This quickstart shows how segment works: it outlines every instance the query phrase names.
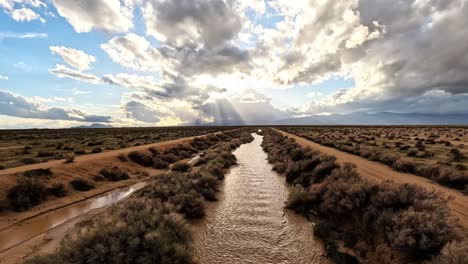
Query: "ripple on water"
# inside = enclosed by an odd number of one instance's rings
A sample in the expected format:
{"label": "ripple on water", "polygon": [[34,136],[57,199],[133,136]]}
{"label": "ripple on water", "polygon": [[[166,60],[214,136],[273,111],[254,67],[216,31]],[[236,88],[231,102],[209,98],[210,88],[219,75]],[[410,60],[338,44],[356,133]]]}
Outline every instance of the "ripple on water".
{"label": "ripple on water", "polygon": [[289,192],[284,179],[273,171],[267,160],[267,156],[261,147],[262,137],[254,133],[254,141],[243,145],[234,152],[239,165],[235,167],[226,175],[222,191],[223,195],[217,203],[210,206],[206,219],[197,226],[194,237],[194,252],[195,260],[199,263],[329,263],[324,256],[321,244],[312,237],[312,224],[303,218],[283,209]]}

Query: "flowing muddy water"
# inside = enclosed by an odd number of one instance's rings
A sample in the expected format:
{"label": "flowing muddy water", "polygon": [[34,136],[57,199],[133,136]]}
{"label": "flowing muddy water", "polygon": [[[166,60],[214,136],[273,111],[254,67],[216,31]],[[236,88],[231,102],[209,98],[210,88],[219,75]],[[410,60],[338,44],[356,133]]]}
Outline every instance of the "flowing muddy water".
{"label": "flowing muddy water", "polygon": [[202,264],[215,263],[328,263],[319,241],[314,240],[312,232],[312,223],[284,208],[289,192],[284,178],[273,171],[267,160],[267,155],[261,147],[262,137],[254,133],[254,141],[239,147],[234,153],[239,165],[232,168],[225,178],[222,194],[218,202],[210,205],[207,216],[203,222],[197,224],[194,236],[194,253],[195,261]]}
{"label": "flowing muddy water", "polygon": [[68,221],[96,209],[113,204],[127,197],[134,192],[146,186],[147,182],[141,182],[131,186],[111,191],[97,197],[87,199],[81,202],[42,214],[4,229],[0,231],[0,253],[4,252],[13,247],[45,233],[51,229]]}

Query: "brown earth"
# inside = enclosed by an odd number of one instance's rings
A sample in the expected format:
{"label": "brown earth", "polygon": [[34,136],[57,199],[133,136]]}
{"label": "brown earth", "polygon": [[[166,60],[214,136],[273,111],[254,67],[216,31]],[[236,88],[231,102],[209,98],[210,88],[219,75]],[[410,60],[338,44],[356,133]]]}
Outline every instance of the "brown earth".
{"label": "brown earth", "polygon": [[309,147],[313,149],[329,155],[335,156],[338,162],[343,163],[352,163],[356,165],[357,170],[361,176],[371,181],[375,181],[379,182],[389,180],[401,184],[416,184],[430,190],[441,192],[446,199],[447,197],[447,204],[452,211],[453,215],[459,220],[459,225],[468,231],[468,197],[460,192],[437,184],[426,178],[417,176],[412,174],[403,173],[395,171],[386,165],[371,161],[355,155],[346,153],[330,147],[323,146],[308,140],[280,130],[276,130],[284,135],[294,139],[299,144],[305,147]]}

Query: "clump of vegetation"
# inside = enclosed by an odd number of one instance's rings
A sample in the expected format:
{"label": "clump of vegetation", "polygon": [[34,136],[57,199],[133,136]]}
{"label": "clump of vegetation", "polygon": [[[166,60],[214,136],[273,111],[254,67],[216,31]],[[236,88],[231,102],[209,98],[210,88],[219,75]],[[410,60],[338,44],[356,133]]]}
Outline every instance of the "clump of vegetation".
{"label": "clump of vegetation", "polygon": [[37,169],[30,170],[23,172],[23,174],[26,177],[32,178],[49,177],[53,175],[53,173],[50,168],[41,168]]}
{"label": "clump of vegetation", "polygon": [[122,162],[127,162],[127,157],[122,153],[121,153],[116,157]]}
{"label": "clump of vegetation", "polygon": [[459,161],[465,158],[463,154],[461,153],[459,149],[454,148],[450,150],[450,152],[454,161]]}
{"label": "clump of vegetation", "polygon": [[67,236],[56,254],[36,257],[26,261],[25,264],[70,263],[114,263],[118,264],[131,263],[157,263],[166,264],[177,263],[181,264],[192,263],[189,249],[190,233],[183,220],[175,214],[170,213],[168,208],[154,200],[141,199],[131,199],[116,207],[109,216],[96,221],[89,226],[82,228],[72,236]]}
{"label": "clump of vegetation", "polygon": [[154,158],[153,161],[153,167],[156,169],[165,169],[169,168],[169,163],[160,159],[161,158]]}
{"label": "clump of vegetation", "polygon": [[95,188],[88,180],[81,178],[76,178],[71,181],[70,180],[70,184],[75,190],[79,191],[83,191],[83,192],[91,190]]}
{"label": "clump of vegetation", "polygon": [[102,148],[98,147],[96,147],[92,149],[91,152],[94,153],[98,153],[102,152]]}
{"label": "clump of vegetation", "polygon": [[128,154],[128,158],[134,162],[143,166],[148,167],[152,166],[153,164],[153,159],[151,155],[141,152],[137,151],[133,151]]}
{"label": "clump of vegetation", "polygon": [[21,161],[25,164],[31,164],[38,163],[41,162],[37,159],[31,158],[23,158]]}
{"label": "clump of vegetation", "polygon": [[99,173],[106,179],[110,181],[119,181],[129,179],[129,177],[128,173],[122,170],[121,168],[115,166],[111,168],[105,168],[101,169]]}
{"label": "clump of vegetation", "polygon": [[189,164],[185,162],[177,162],[173,164],[171,168],[174,171],[183,172],[187,172],[191,168],[190,164]]}
{"label": "clump of vegetation", "polygon": [[52,157],[56,155],[56,153],[55,152],[47,151],[39,151],[36,156],[39,157]]}
{"label": "clump of vegetation", "polygon": [[37,179],[36,178],[20,177],[15,185],[8,190],[7,197],[9,201],[11,208],[16,211],[24,211],[29,209],[32,207],[37,205],[46,200],[47,194],[47,189],[44,184]]}
{"label": "clump of vegetation", "polygon": [[177,156],[171,153],[167,154],[159,156],[161,160],[165,161],[166,162],[171,164],[179,160]]}
{"label": "clump of vegetation", "polygon": [[[455,228],[451,223],[453,222],[440,194],[428,191],[415,185],[400,185],[386,182],[378,184],[369,182],[360,177],[352,164],[338,165],[334,159],[306,149],[298,150],[299,146],[292,140],[282,136],[276,132],[269,130],[265,135],[262,145],[268,155],[268,160],[278,168],[280,164],[287,164],[285,175],[288,182],[297,185],[288,200],[288,207],[307,217],[314,215],[323,219],[314,226],[314,234],[324,240],[327,255],[337,263],[355,263],[355,257],[339,252],[336,241],[342,239],[345,245],[353,249],[358,244],[371,254],[379,254],[373,251],[379,244],[379,250],[385,249],[392,255],[413,261],[426,259],[438,254],[444,246],[457,238]],[[396,161],[399,170],[406,171],[415,170],[414,164],[405,162],[402,158]],[[340,262],[344,260],[352,262]]]}
{"label": "clump of vegetation", "polygon": [[62,183],[56,183],[49,187],[48,189],[48,193],[49,193],[56,197],[63,197],[67,195],[67,190],[66,192],[65,185]]}

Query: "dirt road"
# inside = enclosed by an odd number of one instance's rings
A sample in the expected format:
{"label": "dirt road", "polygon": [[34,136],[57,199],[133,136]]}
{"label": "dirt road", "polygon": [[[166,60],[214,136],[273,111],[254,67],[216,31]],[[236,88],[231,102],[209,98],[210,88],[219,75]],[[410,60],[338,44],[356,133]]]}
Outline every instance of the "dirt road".
{"label": "dirt road", "polygon": [[361,157],[343,152],[339,150],[321,145],[308,140],[280,130],[277,131],[288,137],[295,139],[297,143],[305,147],[309,147],[325,154],[336,156],[338,162],[343,163],[349,162],[355,164],[360,175],[371,181],[381,181],[390,180],[394,182],[402,184],[406,183],[419,185],[429,190],[435,190],[444,194],[445,198],[448,198],[448,206],[452,211],[454,216],[459,219],[459,224],[464,228],[468,230],[468,196],[464,195],[460,192],[440,185],[429,180],[429,179],[410,174],[398,172],[385,165],[365,159]]}

